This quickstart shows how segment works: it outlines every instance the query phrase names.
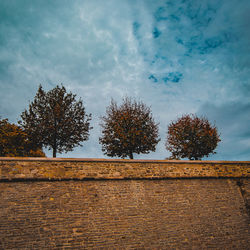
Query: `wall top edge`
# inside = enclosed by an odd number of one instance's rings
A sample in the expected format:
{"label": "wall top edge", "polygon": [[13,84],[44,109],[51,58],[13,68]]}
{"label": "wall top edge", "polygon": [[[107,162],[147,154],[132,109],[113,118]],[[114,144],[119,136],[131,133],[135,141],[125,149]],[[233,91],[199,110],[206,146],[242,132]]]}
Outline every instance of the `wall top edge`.
{"label": "wall top edge", "polygon": [[113,159],[93,158],[49,158],[45,157],[41,158],[37,157],[0,157],[0,162],[3,161],[33,161],[40,162],[38,161],[45,162],[111,162],[116,163],[114,162],[125,163],[167,163],[172,164],[170,163],[187,164],[250,164],[250,161],[210,161],[206,160],[202,161],[194,160],[157,160],[151,159],[153,160],[143,159],[132,159],[134,160],[128,159]]}

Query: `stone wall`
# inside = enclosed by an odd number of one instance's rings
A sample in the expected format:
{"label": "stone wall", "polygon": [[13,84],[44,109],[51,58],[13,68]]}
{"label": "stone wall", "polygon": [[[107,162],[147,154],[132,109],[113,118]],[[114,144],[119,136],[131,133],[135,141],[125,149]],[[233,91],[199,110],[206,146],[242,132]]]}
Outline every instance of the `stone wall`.
{"label": "stone wall", "polygon": [[50,159],[0,158],[0,249],[87,249],[91,248],[144,249],[249,249],[250,233],[248,207],[250,188],[250,162],[147,161],[82,159]]}
{"label": "stone wall", "polygon": [[170,178],[221,177],[250,177],[250,162],[242,161],[237,162],[219,161],[177,161],[155,160],[117,160],[95,159],[74,159],[32,158],[0,158],[0,180],[9,179],[9,180],[20,179],[52,179],[56,180],[65,179],[129,179],[166,178]]}

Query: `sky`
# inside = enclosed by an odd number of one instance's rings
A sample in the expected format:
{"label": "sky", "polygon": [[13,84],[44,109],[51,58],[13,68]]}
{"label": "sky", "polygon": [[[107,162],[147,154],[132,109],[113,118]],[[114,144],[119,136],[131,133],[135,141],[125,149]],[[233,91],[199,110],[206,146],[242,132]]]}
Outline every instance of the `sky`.
{"label": "sky", "polygon": [[[215,154],[203,160],[250,160],[250,28],[250,0],[175,0],[171,1],[139,0],[52,0],[0,0],[0,118],[8,118],[10,122],[17,123],[22,113],[33,99],[40,83],[46,91],[62,83],[67,89],[82,99],[87,112],[92,114],[90,138],[72,152],[62,154],[58,157],[109,158],[102,153],[98,140],[101,133],[100,120],[112,98],[120,104],[125,95],[142,101],[151,108],[155,122],[160,122],[159,131],[161,140],[157,146],[156,151],[149,154],[134,155],[136,159],[164,159],[171,154],[165,149],[166,133],[168,124],[184,114],[194,114],[207,117],[209,121],[217,126],[221,140]],[[53,152],[49,151],[46,156],[51,157]]]}

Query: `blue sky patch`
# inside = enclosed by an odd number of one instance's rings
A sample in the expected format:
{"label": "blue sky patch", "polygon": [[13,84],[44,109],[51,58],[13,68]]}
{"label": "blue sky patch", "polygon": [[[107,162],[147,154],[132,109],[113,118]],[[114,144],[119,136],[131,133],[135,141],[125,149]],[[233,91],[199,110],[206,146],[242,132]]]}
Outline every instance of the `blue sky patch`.
{"label": "blue sky patch", "polygon": [[158,38],[161,34],[161,32],[155,27],[153,31],[153,36],[154,38]]}
{"label": "blue sky patch", "polygon": [[153,81],[154,82],[158,82],[158,79],[153,75],[151,75],[147,78]]}
{"label": "blue sky patch", "polygon": [[167,83],[169,81],[177,83],[182,79],[183,75],[182,73],[178,72],[169,72],[167,76],[162,78],[163,81]]}

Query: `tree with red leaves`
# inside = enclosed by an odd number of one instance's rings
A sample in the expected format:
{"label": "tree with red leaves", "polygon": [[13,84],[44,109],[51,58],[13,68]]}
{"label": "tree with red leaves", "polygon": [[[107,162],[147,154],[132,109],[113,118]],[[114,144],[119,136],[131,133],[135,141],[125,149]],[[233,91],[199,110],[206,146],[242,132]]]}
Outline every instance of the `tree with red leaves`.
{"label": "tree with red leaves", "polygon": [[102,144],[102,151],[107,155],[113,157],[117,156],[123,158],[128,157],[133,160],[133,154],[136,153],[138,154],[143,153],[147,154],[151,151],[155,151],[157,143],[161,140],[158,137],[158,125],[154,122],[150,108],[141,102],[137,102],[129,98],[125,98],[119,107],[116,102],[112,100],[110,106],[108,106],[106,112],[106,116],[101,117],[102,121],[101,126],[103,128],[102,135],[99,139],[100,144]]}
{"label": "tree with red leaves", "polygon": [[211,125],[207,119],[203,117],[201,118],[191,114],[192,115],[184,115],[176,121],[172,122],[168,127],[166,145],[166,149],[172,153],[171,159],[187,158],[190,160],[201,160],[201,158],[210,154],[215,154],[216,152],[214,151],[220,141],[219,135],[217,129],[214,125]]}

